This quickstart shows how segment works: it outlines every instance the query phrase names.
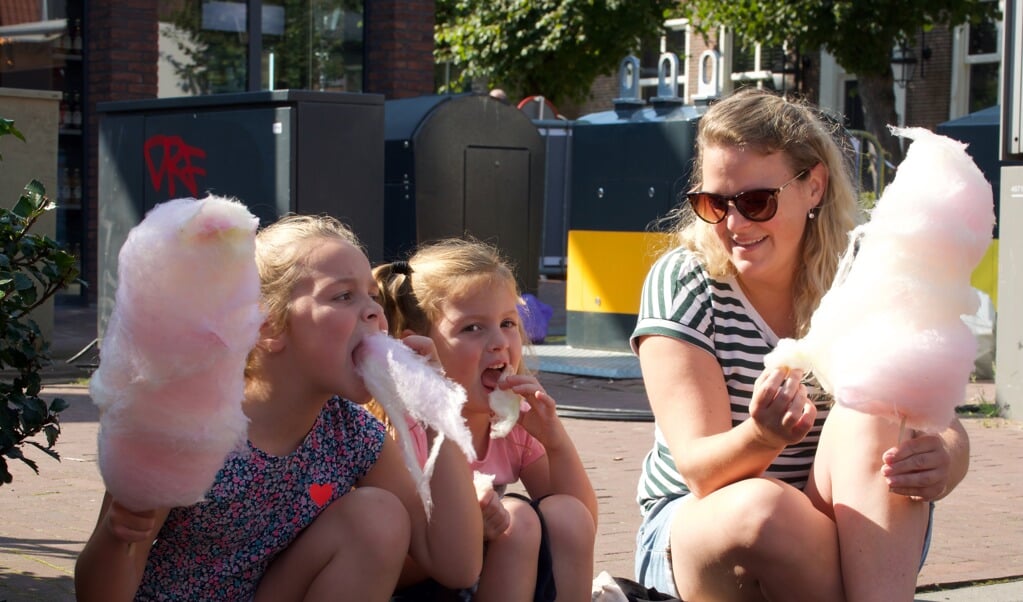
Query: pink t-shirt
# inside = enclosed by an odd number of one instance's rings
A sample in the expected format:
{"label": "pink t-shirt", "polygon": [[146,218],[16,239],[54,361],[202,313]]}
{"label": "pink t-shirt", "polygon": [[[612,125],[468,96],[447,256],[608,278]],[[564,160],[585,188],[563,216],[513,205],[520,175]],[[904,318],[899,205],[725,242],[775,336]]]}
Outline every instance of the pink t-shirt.
{"label": "pink t-shirt", "polygon": [[[503,492],[504,486],[517,482],[523,469],[545,454],[542,444],[531,435],[517,423],[505,438],[490,438],[488,448],[484,457],[470,463],[474,471],[495,475],[494,486],[496,491]],[[422,467],[425,463],[429,453],[426,433],[422,425],[408,418],[408,424],[414,442],[417,459]]]}

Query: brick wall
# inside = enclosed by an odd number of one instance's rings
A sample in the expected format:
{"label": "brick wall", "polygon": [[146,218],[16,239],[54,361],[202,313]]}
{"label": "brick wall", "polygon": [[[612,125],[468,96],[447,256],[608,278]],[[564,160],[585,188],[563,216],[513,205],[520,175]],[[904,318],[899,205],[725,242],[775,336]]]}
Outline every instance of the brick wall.
{"label": "brick wall", "polygon": [[95,109],[97,103],[116,100],[133,100],[157,97],[158,24],[157,11],[158,0],[90,0],[85,18],[85,50],[86,74],[85,97],[86,106],[84,134],[89,156],[86,184],[87,193],[85,211],[86,232],[83,248],[83,279],[91,285],[88,291],[89,303],[96,303],[98,288],[96,251],[98,247],[98,159],[98,117]]}
{"label": "brick wall", "polygon": [[[952,32],[946,27],[936,27],[922,40],[918,37],[917,44],[913,49],[918,61],[914,78],[907,86],[906,125],[923,127],[934,130],[937,125],[948,120],[951,100],[952,44]],[[920,43],[922,41],[931,49],[931,58],[925,61]]]}
{"label": "brick wall", "polygon": [[434,80],[434,44],[435,4],[433,0],[365,0],[365,92],[384,94],[389,99],[405,98],[431,94],[435,93]]}

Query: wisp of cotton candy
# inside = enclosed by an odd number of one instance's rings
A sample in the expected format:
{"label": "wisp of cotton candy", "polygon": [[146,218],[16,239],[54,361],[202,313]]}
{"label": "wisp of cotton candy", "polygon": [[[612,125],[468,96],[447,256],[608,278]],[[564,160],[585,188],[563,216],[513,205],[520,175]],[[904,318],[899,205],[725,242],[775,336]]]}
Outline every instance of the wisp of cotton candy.
{"label": "wisp of cotton candy", "polygon": [[[362,377],[367,389],[386,412],[403,450],[406,466],[414,478],[428,518],[432,509],[432,496],[429,483],[441,444],[448,438],[459,446],[469,461],[476,460],[471,435],[460,412],[466,401],[466,393],[463,387],[446,377],[426,359],[398,340],[381,331],[364,338],[356,353],[356,370]],[[419,466],[406,417],[432,428],[437,434],[428,458],[423,467]]]}
{"label": "wisp of cotton candy", "polygon": [[255,233],[258,221],[242,203],[222,197],[210,196],[204,199],[177,199],[155,206],[128,235],[118,255],[118,279],[115,301],[101,346],[100,363],[90,382],[90,395],[100,410],[99,467],[108,491],[118,502],[135,511],[189,505],[203,499],[229,453],[244,447],[248,421],[242,410],[245,360],[256,342],[263,317],[259,303],[260,283],[255,261]]}
{"label": "wisp of cotton candy", "polygon": [[921,128],[892,128],[893,133],[913,140],[893,182],[886,188],[868,222],[855,229],[835,280],[812,317],[809,332],[800,340],[784,339],[765,359],[766,368],[785,366],[811,371],[823,388],[834,395],[836,402],[859,411],[890,417],[920,431],[939,432],[954,419],[956,405],[963,402],[976,355],[976,341],[961,316],[975,313],[980,300],[970,284],[970,276],[991,243],[994,216],[991,186],[965,150],[967,145]]}

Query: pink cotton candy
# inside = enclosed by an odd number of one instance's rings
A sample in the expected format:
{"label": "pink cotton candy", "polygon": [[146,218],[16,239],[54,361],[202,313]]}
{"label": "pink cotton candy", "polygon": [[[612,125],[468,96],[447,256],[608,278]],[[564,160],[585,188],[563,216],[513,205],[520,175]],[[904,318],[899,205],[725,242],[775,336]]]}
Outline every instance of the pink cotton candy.
{"label": "pink cotton candy", "polygon": [[834,282],[812,317],[810,331],[800,341],[784,340],[765,359],[765,367],[787,366],[812,371],[823,388],[834,395],[837,402],[856,410],[904,421],[908,427],[933,433],[945,429],[954,417],[955,406],[963,401],[976,354],[976,341],[960,316],[976,312],[979,299],[970,285],[970,274],[989,247],[994,219],[991,187],[960,143],[921,128],[893,129],[893,133],[914,139],[892,183],[886,188],[868,223],[857,228]]}
{"label": "pink cotton candy", "polygon": [[102,344],[100,365],[90,381],[90,395],[100,410],[99,467],[110,495],[128,508],[139,510],[190,505],[202,499],[230,452],[244,448],[248,421],[242,410],[245,359],[257,340],[263,316],[259,306],[260,284],[255,262],[255,232],[258,221],[242,203],[212,195],[203,200],[177,199],[156,206],[129,234],[118,256],[118,283],[115,301]]}

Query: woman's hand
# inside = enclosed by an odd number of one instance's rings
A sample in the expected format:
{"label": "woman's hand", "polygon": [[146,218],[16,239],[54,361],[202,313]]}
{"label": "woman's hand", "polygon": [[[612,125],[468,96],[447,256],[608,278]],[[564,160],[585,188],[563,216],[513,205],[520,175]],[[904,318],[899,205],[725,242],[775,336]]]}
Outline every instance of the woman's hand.
{"label": "woman's hand", "polygon": [[802,371],[779,368],[765,371],[756,379],[750,405],[750,415],[756,426],[760,440],[765,446],[780,448],[799,442],[805,437],[812,427],[817,413],[816,407],[808,397],[806,389],[802,382]]}
{"label": "woman's hand", "polygon": [[486,490],[479,499],[480,509],[481,507],[483,522],[484,540],[489,541],[495,539],[506,531],[510,525],[510,515],[504,506],[499,495],[491,488]]}
{"label": "woman's hand", "polygon": [[920,501],[933,501],[943,496],[946,492],[950,475],[951,456],[941,435],[924,433],[904,441],[899,445],[888,450],[882,455],[883,465],[881,471],[889,486],[890,491]]}

